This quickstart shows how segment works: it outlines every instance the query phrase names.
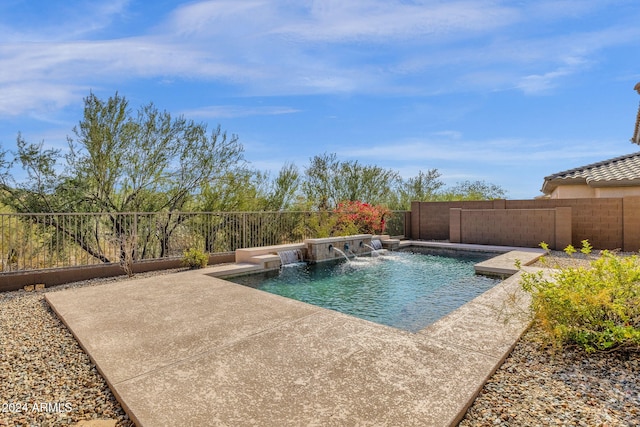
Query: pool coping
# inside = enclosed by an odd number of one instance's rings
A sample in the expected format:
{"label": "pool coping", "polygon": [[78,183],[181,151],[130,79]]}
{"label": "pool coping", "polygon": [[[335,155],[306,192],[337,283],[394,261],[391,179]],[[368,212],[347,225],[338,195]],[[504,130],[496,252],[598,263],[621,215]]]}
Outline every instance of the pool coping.
{"label": "pool coping", "polygon": [[225,281],[213,276],[251,269],[246,264],[236,267],[222,266],[109,284],[46,293],[47,301],[88,354],[131,419],[141,426],[204,425],[371,425],[457,425],[485,383],[505,359],[529,324],[529,296],[520,289],[518,272],[513,263],[516,256],[524,267],[542,254],[541,250],[413,241],[412,245],[503,252],[484,268],[497,269],[505,274],[509,267],[514,274],[485,293],[417,333],[409,333]]}

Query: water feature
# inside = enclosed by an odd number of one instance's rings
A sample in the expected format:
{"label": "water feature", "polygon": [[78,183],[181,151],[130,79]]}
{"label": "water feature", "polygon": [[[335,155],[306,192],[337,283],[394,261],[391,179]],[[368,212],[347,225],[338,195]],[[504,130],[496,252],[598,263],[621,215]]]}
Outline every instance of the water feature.
{"label": "water feature", "polygon": [[379,252],[373,246],[366,244],[364,244],[364,246],[372,250],[372,257],[373,255],[377,256],[380,256]]}
{"label": "water feature", "polygon": [[330,247],[329,245],[329,251],[334,250],[343,256],[347,262],[348,264],[350,261],[347,255],[341,250],[331,245]]}
{"label": "water feature", "polygon": [[382,242],[378,239],[372,239],[371,242],[371,246],[376,250],[378,250],[383,249]]}
{"label": "water feature", "polygon": [[294,264],[304,262],[304,256],[301,249],[294,249],[293,250],[279,251],[277,253],[280,258],[282,266]]}
{"label": "water feature", "polygon": [[375,322],[413,332],[420,330],[494,286],[500,280],[475,275],[473,265],[496,254],[466,253],[462,256],[430,255],[412,252],[391,252],[383,257],[359,257],[355,263],[331,262],[297,266],[274,272],[228,279],[231,281]]}
{"label": "water feature", "polygon": [[354,259],[359,257],[357,255],[352,249],[351,251],[350,247],[348,250],[348,254],[352,255]]}

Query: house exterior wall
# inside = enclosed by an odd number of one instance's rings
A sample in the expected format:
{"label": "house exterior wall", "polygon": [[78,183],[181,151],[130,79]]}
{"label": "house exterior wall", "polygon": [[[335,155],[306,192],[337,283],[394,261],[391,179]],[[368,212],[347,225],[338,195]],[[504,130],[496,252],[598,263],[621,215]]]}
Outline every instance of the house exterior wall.
{"label": "house exterior wall", "polygon": [[640,196],[640,186],[632,186],[628,187],[606,187],[596,188],[596,197],[601,198],[629,197],[627,196]]}
{"label": "house exterior wall", "polygon": [[591,187],[585,184],[578,185],[561,185],[555,188],[548,198],[555,199],[591,198],[618,198],[630,196],[640,196],[640,186],[601,187]]}
{"label": "house exterior wall", "polygon": [[583,185],[561,185],[555,188],[553,192],[549,195],[551,199],[561,199],[584,198],[595,198],[596,194],[595,189],[585,184]]}

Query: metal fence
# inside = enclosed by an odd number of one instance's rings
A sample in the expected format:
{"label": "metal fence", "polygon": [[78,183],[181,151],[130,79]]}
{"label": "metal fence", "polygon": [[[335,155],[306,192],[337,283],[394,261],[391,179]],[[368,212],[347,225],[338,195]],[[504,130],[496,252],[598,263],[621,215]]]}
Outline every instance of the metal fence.
{"label": "metal fence", "polygon": [[[218,253],[231,252],[239,248],[301,242],[306,238],[317,237],[318,228],[332,214],[312,212],[173,212],[137,213],[60,213],[38,214],[0,214],[0,251],[2,272],[54,268],[111,263],[119,263],[126,266],[133,262],[182,256],[186,249],[195,248],[208,253]],[[404,211],[395,211],[387,221],[387,233],[394,235],[404,234],[406,216]]]}

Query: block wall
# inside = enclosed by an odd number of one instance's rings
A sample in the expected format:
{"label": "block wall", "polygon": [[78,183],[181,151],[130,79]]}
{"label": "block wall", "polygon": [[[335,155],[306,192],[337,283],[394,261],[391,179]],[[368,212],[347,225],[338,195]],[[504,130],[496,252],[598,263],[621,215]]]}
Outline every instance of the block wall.
{"label": "block wall", "polygon": [[454,208],[477,209],[493,209],[494,205],[494,201],[471,201],[463,202],[460,201],[456,202],[412,202],[411,227],[411,238],[418,240],[449,240],[449,209]]}
{"label": "block wall", "polygon": [[[570,218],[571,226],[569,242],[577,247],[581,246],[581,241],[587,238],[596,249],[622,249],[626,251],[640,251],[640,196],[619,198],[557,199],[506,200],[457,202],[416,202],[412,203],[411,226],[410,238],[422,240],[450,240],[450,209],[508,211],[565,208],[571,208]],[[535,247],[543,239],[536,237]],[[514,221],[523,214],[515,213]],[[529,233],[531,229],[526,227],[524,233]],[[537,217],[538,224],[544,220]],[[506,213],[499,213],[495,215],[510,215]],[[487,240],[486,236],[476,238]],[[561,240],[567,241],[566,234]],[[501,240],[508,239],[501,236]],[[511,230],[514,225],[509,225]],[[543,234],[541,229],[538,234]]]}
{"label": "block wall", "polygon": [[521,209],[517,210],[495,209],[486,210],[470,209],[461,209],[460,214],[460,235],[461,243],[468,243],[490,245],[531,247],[537,247],[541,241],[547,242],[552,248],[556,248],[555,227],[555,209]]}
{"label": "block wall", "polygon": [[623,248],[623,198],[600,198],[596,199],[565,199],[519,200],[507,201],[507,209],[523,209],[571,207],[572,235],[571,239],[574,246],[581,246],[581,241],[587,239],[595,248],[604,249],[614,249]]}

